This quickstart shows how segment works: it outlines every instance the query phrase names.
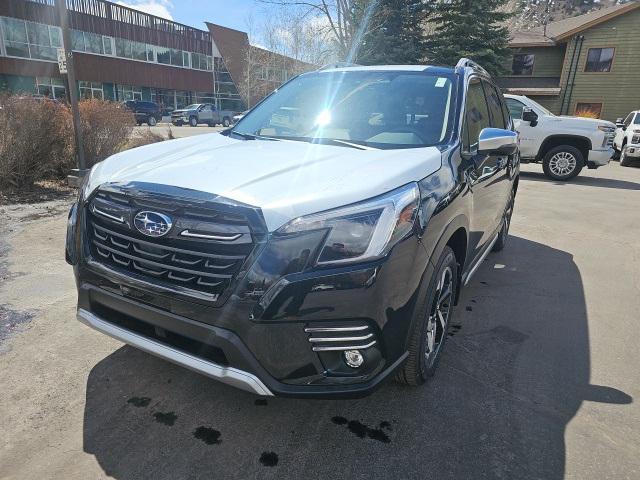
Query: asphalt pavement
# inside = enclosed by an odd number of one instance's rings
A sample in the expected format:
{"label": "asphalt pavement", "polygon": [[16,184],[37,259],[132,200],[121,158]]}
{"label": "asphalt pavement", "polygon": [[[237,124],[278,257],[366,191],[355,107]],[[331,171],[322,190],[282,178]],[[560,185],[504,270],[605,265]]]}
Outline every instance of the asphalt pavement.
{"label": "asphalt pavement", "polygon": [[67,200],[38,205],[0,207],[0,318],[7,327],[0,341],[0,479],[199,479],[254,478],[303,479],[327,478],[462,479],[640,479],[640,358],[637,350],[640,330],[640,168],[622,168],[616,162],[565,184],[545,179],[539,166],[524,166],[508,245],[502,253],[490,254],[462,295],[437,373],[425,387],[411,388],[388,382],[370,397],[357,400],[319,401],[257,397],[216,382],[131,348],[85,327],[75,319],[75,287],[71,268],[63,262]]}

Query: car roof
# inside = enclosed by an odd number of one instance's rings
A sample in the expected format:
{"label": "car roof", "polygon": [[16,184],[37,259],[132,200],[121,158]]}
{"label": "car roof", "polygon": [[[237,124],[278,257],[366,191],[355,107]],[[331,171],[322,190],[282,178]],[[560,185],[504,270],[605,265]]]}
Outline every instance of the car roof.
{"label": "car roof", "polygon": [[347,66],[325,67],[315,71],[320,73],[331,72],[363,71],[425,71],[429,70],[440,71],[445,71],[449,73],[454,73],[455,69],[450,67],[446,67],[423,65],[389,65],[363,66],[355,65],[353,66]]}

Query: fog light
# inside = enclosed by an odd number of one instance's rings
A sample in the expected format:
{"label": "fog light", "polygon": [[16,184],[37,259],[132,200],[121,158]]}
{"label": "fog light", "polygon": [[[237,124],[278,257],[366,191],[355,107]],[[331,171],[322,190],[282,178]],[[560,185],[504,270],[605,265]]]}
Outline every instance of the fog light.
{"label": "fog light", "polygon": [[344,352],[344,359],[346,363],[349,367],[355,368],[359,368],[363,364],[364,358],[359,350],[348,350]]}

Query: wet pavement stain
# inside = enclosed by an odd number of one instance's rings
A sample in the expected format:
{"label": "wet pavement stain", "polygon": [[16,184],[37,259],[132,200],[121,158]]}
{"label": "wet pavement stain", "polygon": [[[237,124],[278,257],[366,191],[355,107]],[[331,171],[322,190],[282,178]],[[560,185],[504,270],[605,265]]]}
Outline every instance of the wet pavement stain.
{"label": "wet pavement stain", "polygon": [[381,423],[380,421],[379,428],[382,429],[386,429],[391,430],[391,426],[390,422],[386,421],[382,421]]}
{"label": "wet pavement stain", "polygon": [[148,406],[151,402],[151,398],[147,397],[132,397],[127,400],[127,403],[131,404],[134,406],[139,408]]}
{"label": "wet pavement stain", "polygon": [[279,460],[278,455],[274,452],[263,452],[260,457],[260,462],[264,465],[268,467],[273,467],[277,465]]}
{"label": "wet pavement stain", "polygon": [[470,302],[475,304],[478,302],[474,299],[471,299]]}
{"label": "wet pavement stain", "polygon": [[168,426],[173,426],[175,422],[178,417],[176,416],[174,412],[157,412],[153,414],[153,416],[158,423],[161,423]]}
{"label": "wet pavement stain", "polygon": [[348,430],[358,437],[363,439],[367,437],[371,439],[379,441],[383,443],[390,443],[390,439],[386,433],[382,429],[383,427],[390,429],[390,425],[389,422],[384,421],[380,423],[380,428],[371,428],[356,420],[347,420],[346,418],[339,416],[335,416],[330,420],[337,425],[347,425]]}
{"label": "wet pavement stain", "polygon": [[460,325],[451,325],[447,335],[451,337],[458,333],[461,330],[462,326]]}
{"label": "wet pavement stain", "polygon": [[257,406],[267,406],[268,404],[267,399],[263,398],[259,398],[255,400],[254,404]]}
{"label": "wet pavement stain", "polygon": [[465,310],[469,312],[473,311],[473,308],[471,306],[467,306],[466,305]]}
{"label": "wet pavement stain", "polygon": [[219,444],[223,442],[220,440],[221,432],[209,427],[200,426],[193,432],[193,436],[198,439],[209,445]]}

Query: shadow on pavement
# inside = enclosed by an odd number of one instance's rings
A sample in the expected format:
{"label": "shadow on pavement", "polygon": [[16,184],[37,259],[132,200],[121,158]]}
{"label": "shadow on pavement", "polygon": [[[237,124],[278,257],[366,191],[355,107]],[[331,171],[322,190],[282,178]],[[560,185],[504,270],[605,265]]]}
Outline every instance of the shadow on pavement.
{"label": "shadow on pavement", "polygon": [[389,382],[370,397],[358,400],[319,401],[270,398],[265,400],[220,384],[126,346],[96,364],[88,378],[84,419],[84,450],[93,455],[107,474],[117,479],[164,478],[509,478],[563,479],[565,466],[564,429],[584,400],[626,405],[632,398],[612,387],[589,385],[590,363],[587,316],[581,276],[569,253],[513,236],[504,252],[490,255],[461,298],[444,355],[434,378],[423,388],[408,388]]}
{"label": "shadow on pavement", "polygon": [[567,182],[557,181],[547,178],[542,172],[532,172],[520,171],[520,177],[527,181],[536,181],[548,183],[552,183],[555,185],[564,185],[573,184],[605,188],[629,190],[640,190],[640,183],[629,181],[598,177],[591,177],[579,175]]}

